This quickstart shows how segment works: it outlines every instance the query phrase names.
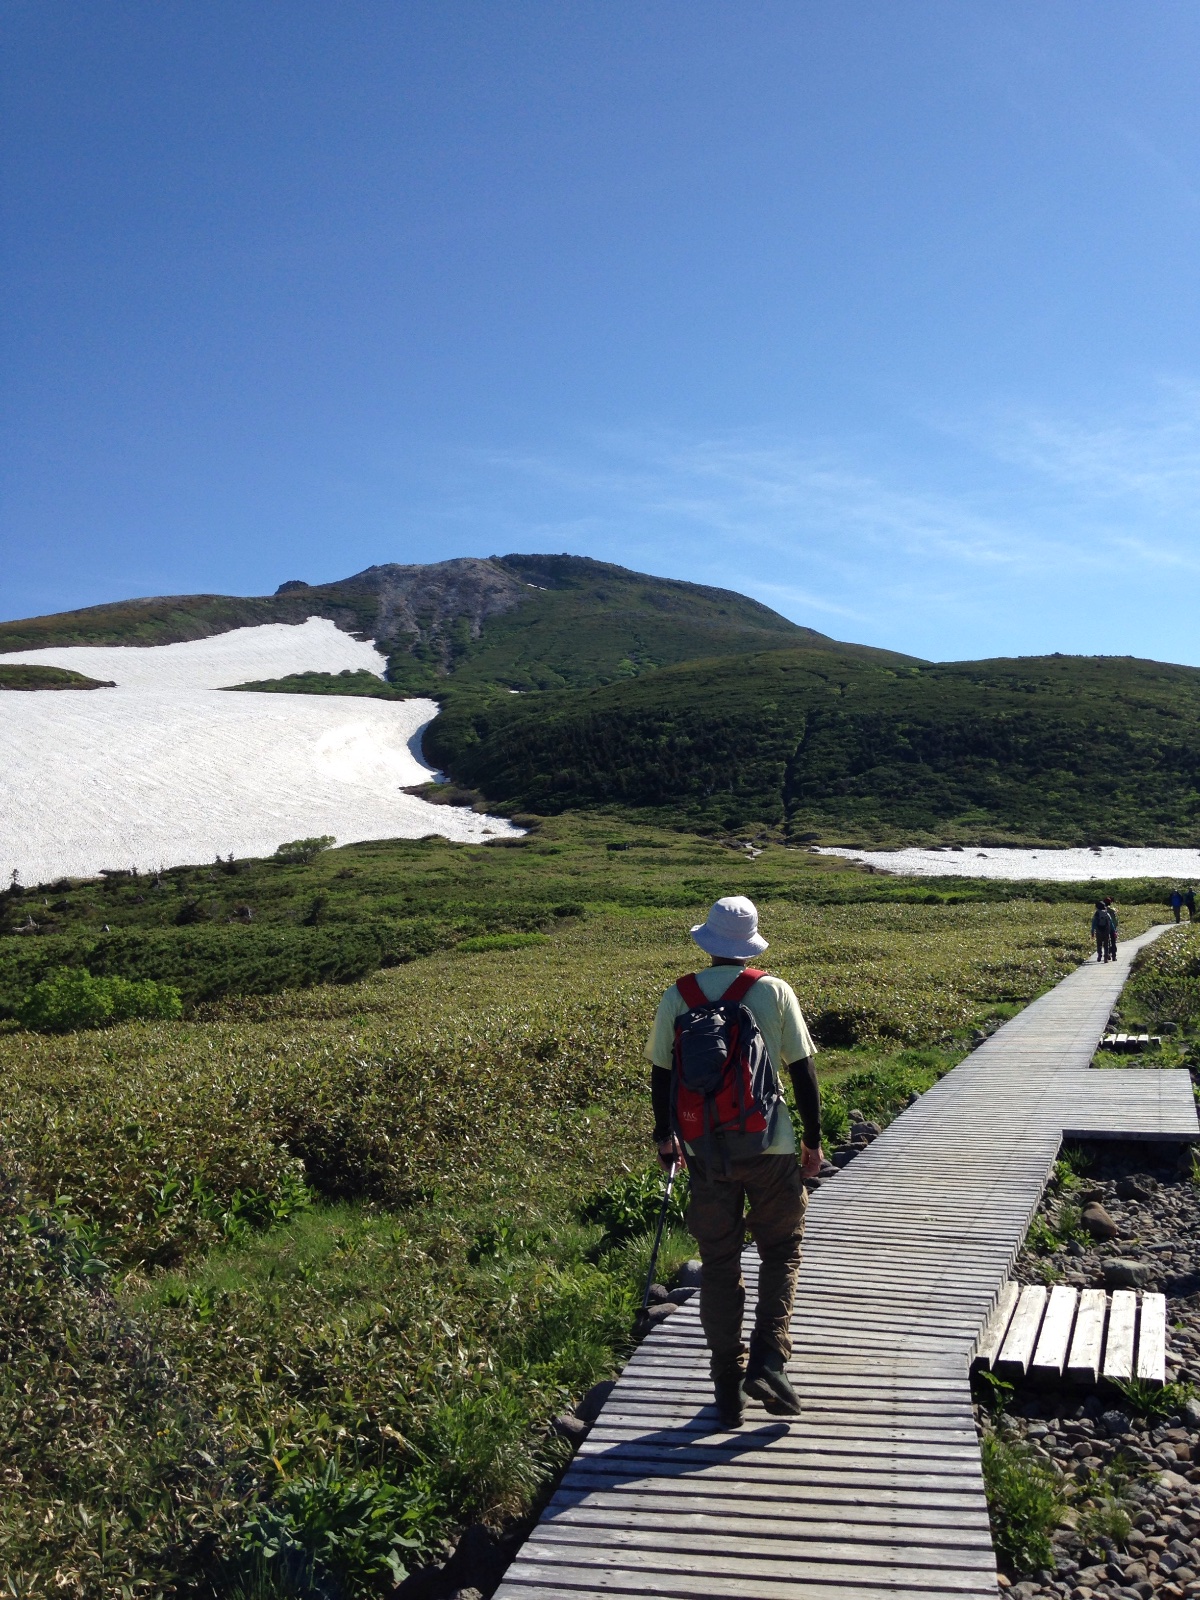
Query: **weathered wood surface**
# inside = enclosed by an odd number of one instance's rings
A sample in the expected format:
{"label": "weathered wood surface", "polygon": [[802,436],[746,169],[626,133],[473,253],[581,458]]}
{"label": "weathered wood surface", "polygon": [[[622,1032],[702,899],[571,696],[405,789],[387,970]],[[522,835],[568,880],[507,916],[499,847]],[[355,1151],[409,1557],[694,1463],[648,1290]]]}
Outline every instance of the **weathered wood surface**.
{"label": "weathered wood surface", "polygon": [[[1136,950],[1160,930],[1124,944],[1115,963],[1088,963],[1009,1022],[907,1111],[812,1200],[793,1326],[795,1347],[790,1369],[805,1406],[799,1422],[779,1421],[752,1403],[743,1430],[723,1433],[717,1425],[695,1298],[653,1331],[630,1360],[604,1410],[498,1592],[498,1600],[638,1596],[743,1600],[984,1600],[996,1600],[996,1581],[968,1379],[971,1361],[1005,1284],[1064,1137],[1200,1138],[1188,1073],[1089,1067]],[[1099,1362],[1088,1341],[1096,1304],[1089,1299],[1066,1359]],[[743,1260],[752,1306],[757,1262],[752,1250]]]}

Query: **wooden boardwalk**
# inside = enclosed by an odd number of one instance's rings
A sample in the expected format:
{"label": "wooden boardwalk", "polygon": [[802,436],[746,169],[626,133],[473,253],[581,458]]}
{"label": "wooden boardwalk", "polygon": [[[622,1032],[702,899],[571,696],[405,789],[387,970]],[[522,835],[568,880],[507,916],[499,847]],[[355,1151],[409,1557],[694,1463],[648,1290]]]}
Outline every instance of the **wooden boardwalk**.
{"label": "wooden boardwalk", "polygon": [[[737,1597],[741,1600],[815,1600],[996,1595],[996,1578],[968,1380],[973,1351],[1038,1205],[1063,1135],[1188,1140],[1200,1136],[1188,1073],[1137,1068],[1094,1070],[1089,1065],[1136,950],[1161,929],[1124,945],[1116,964],[1086,964],[1008,1023],[907,1111],[811,1201],[795,1316],[792,1375],[805,1405],[802,1419],[781,1422],[751,1403],[742,1431],[721,1432],[716,1421],[695,1299],[661,1325],[640,1345],[535,1530],[510,1568],[497,1600],[593,1596]],[[744,1260],[752,1307],[757,1257],[749,1250]]]}

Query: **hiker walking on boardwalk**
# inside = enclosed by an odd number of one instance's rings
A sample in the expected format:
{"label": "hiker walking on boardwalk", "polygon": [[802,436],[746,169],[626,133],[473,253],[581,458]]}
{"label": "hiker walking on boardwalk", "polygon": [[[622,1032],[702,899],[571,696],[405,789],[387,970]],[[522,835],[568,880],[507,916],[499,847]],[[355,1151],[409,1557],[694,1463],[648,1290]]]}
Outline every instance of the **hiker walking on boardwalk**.
{"label": "hiker walking on boardwalk", "polygon": [[1182,893],[1177,888],[1172,890],[1170,897],[1170,906],[1172,910],[1175,923],[1178,924],[1181,919],[1181,911],[1184,901]]}
{"label": "hiker walking on boardwalk", "polygon": [[1117,957],[1118,913],[1112,896],[1106,896],[1103,903],[1108,915],[1110,924],[1107,959],[1115,961]]}
{"label": "hiker walking on boardwalk", "polygon": [[1110,937],[1112,930],[1112,920],[1108,909],[1103,900],[1097,900],[1090,927],[1096,942],[1098,963],[1110,959],[1109,953]]}
{"label": "hiker walking on boardwalk", "polygon": [[[801,1178],[818,1176],[822,1163],[819,1092],[813,1062],[815,1050],[794,992],[786,982],[746,965],[767,948],[753,903],[743,896],[719,899],[691,937],[711,958],[711,965],[672,984],[661,1000],[645,1053],[650,1062],[655,1144],[665,1169],[683,1156],[691,1178],[687,1225],[697,1241],[701,1260],[700,1317],[709,1346],[717,1406],[723,1428],[741,1426],[745,1394],[757,1398],[773,1415],[798,1416],[800,1405],[785,1368],[791,1352],[790,1326],[807,1200]],[[749,1351],[742,1341],[745,1289],[740,1260],[747,1225],[760,1254],[759,1293]],[[779,1067],[789,1070],[804,1131],[799,1149],[780,1086]]]}

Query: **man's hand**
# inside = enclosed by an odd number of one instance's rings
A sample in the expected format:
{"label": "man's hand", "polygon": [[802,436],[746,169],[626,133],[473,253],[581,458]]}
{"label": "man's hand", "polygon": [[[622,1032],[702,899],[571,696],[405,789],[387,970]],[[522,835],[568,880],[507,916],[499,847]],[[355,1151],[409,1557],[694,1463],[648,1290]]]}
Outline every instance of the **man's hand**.
{"label": "man's hand", "polygon": [[809,1147],[801,1140],[800,1157],[801,1177],[810,1179],[819,1177],[824,1158],[822,1148],[819,1144],[815,1149]]}
{"label": "man's hand", "polygon": [[667,1139],[657,1142],[658,1159],[663,1170],[669,1172],[672,1167],[682,1163],[683,1153],[677,1137],[672,1134]]}

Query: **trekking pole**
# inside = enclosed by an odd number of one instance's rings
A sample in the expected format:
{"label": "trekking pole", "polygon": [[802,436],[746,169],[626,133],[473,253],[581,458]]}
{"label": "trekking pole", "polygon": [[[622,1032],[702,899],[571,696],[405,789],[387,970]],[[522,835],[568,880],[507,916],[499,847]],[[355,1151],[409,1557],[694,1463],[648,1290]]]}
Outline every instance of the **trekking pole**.
{"label": "trekking pole", "polygon": [[638,1320],[644,1322],[648,1314],[649,1296],[674,1182],[678,1166],[677,1161],[672,1160],[665,1192],[658,1220],[657,1228],[649,1265],[643,1297]]}

